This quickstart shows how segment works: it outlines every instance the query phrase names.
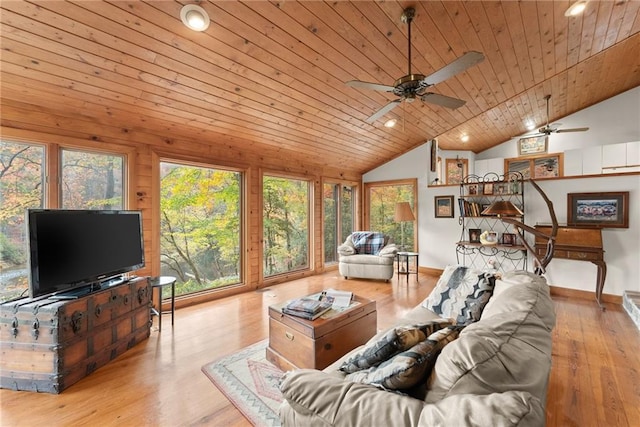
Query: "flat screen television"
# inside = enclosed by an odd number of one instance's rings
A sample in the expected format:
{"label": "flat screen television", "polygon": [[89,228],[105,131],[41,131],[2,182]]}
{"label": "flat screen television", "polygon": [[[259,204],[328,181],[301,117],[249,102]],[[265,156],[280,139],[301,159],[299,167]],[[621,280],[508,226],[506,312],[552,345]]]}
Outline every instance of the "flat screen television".
{"label": "flat screen television", "polygon": [[84,290],[99,285],[112,278],[141,268],[145,266],[143,240],[141,211],[69,210],[47,209],[28,209],[26,219],[29,241],[29,294],[32,299],[41,295],[71,291],[80,288]]}

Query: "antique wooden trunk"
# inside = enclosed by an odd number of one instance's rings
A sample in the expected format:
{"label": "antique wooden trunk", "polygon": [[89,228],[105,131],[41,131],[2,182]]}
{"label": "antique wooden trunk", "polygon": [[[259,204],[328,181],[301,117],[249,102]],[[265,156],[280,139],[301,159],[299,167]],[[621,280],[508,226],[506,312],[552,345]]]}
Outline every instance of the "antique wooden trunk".
{"label": "antique wooden trunk", "polygon": [[103,289],[73,300],[59,300],[51,298],[24,298],[0,304],[0,388],[53,393],[58,393],[118,356],[150,335],[150,300],[151,292],[148,277],[134,279],[124,283]]}
{"label": "antique wooden trunk", "polygon": [[299,368],[323,369],[357,346],[366,343],[377,331],[377,315],[375,302],[354,295],[355,304],[344,312],[324,316],[312,321],[288,315],[282,313],[281,308],[285,303],[279,304],[269,307],[269,345],[266,350],[267,359],[284,370]]}

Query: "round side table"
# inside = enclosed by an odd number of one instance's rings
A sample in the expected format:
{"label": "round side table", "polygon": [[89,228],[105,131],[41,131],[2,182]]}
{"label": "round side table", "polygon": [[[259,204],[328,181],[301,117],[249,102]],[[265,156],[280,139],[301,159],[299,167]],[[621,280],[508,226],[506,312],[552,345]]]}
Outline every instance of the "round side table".
{"label": "round side table", "polygon": [[[152,287],[152,301],[154,301],[153,295],[156,288],[158,291],[158,307],[152,306],[151,311],[152,315],[158,315],[158,330],[161,331],[162,321],[162,314],[171,314],[171,323],[173,328],[174,323],[175,305],[175,283],[177,279],[172,276],[162,276],[149,279]],[[171,307],[170,311],[162,311],[162,292],[164,287],[171,286]]]}

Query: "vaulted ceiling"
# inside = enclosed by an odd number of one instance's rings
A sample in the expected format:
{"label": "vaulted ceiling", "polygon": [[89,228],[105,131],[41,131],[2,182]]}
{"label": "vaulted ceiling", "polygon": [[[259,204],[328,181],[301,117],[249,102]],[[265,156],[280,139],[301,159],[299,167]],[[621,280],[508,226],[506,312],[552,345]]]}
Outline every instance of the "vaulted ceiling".
{"label": "vaulted ceiling", "polygon": [[[551,122],[640,85],[640,1],[590,1],[584,14],[570,18],[564,17],[569,1],[412,1],[251,1],[200,1],[212,20],[208,30],[196,33],[182,25],[179,9],[188,2],[164,1],[4,1],[0,2],[2,122],[4,126],[19,126],[6,111],[32,110],[35,122],[54,112],[57,117],[79,118],[99,126],[118,126],[130,132],[180,134],[215,144],[225,140],[250,141],[247,150],[280,150],[284,156],[353,169],[363,173],[437,136],[441,149],[482,151],[525,132],[527,118],[542,126],[546,119],[545,95],[551,94]],[[353,79],[390,85],[408,72],[407,27],[399,18],[408,5],[417,9],[412,28],[412,72],[429,75],[471,50],[484,53],[485,61],[428,89],[432,92],[465,100],[467,104],[454,110],[420,101],[402,104],[370,125],[366,119],[396,96],[387,93],[349,87],[344,83]],[[388,118],[396,118],[399,124],[390,129],[382,125]],[[43,129],[60,125],[42,120]],[[470,135],[467,143],[459,141],[463,134]]]}

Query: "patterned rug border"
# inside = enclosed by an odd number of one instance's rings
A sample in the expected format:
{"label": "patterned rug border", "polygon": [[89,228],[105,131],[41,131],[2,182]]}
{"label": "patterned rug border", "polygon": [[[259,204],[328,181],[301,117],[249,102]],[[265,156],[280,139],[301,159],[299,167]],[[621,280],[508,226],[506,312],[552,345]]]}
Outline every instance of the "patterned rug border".
{"label": "patterned rug border", "polygon": [[[236,352],[220,358],[202,366],[201,370],[209,379],[236,408],[255,426],[280,426],[280,421],[278,413],[273,411],[254,391],[246,387],[244,383],[233,375],[225,366],[247,358],[260,351],[264,353],[269,341],[267,338],[248,346]],[[253,410],[249,407],[251,400],[258,408]],[[265,360],[265,362],[272,366],[276,370],[280,370]]]}

